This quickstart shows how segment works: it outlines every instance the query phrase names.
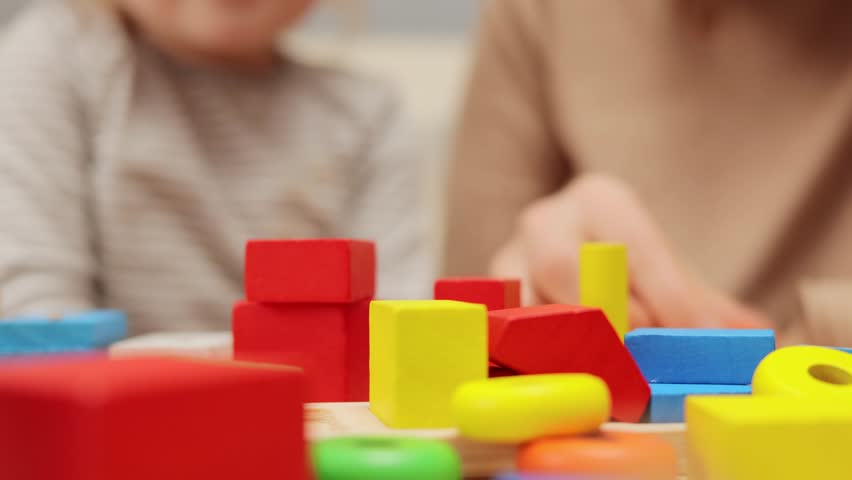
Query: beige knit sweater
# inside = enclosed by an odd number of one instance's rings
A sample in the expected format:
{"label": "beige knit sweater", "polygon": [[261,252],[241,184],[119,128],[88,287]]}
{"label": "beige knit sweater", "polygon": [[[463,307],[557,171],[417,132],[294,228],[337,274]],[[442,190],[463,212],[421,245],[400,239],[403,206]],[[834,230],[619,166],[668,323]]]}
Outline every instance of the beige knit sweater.
{"label": "beige knit sweater", "polygon": [[714,285],[768,312],[780,325],[790,327],[806,341],[852,345],[852,27],[852,3],[841,0],[712,1],[690,0],[492,0],[484,18],[479,51],[453,168],[447,265],[449,273],[481,273],[515,225],[519,212],[534,200],[555,191],[580,172],[603,172],[627,179],[667,233],[679,254]]}
{"label": "beige knit sweater", "polygon": [[211,329],[228,329],[231,303],[242,297],[243,245],[249,238],[306,237],[351,237],[377,240],[380,266],[379,295],[386,298],[427,296],[433,258],[427,248],[416,158],[395,97],[380,84],[345,73],[286,61],[275,71],[260,75],[181,65],[130,35],[108,14],[80,16],[61,0],[37,4],[21,15],[0,38],[0,285],[3,315],[51,315],[103,305],[127,310],[133,331]]}

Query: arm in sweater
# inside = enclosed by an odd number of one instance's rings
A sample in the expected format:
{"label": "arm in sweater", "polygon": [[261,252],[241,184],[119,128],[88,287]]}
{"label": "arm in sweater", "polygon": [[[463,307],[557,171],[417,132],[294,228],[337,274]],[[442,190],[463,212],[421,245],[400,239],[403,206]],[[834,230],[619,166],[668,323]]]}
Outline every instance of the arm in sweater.
{"label": "arm in sweater", "polygon": [[4,315],[57,315],[64,312],[91,308],[95,301],[95,263],[89,230],[86,164],[88,157],[84,113],[73,83],[75,40],[70,16],[67,24],[37,25],[26,14],[8,28],[0,39],[0,213],[0,282]]}
{"label": "arm in sweater", "polygon": [[509,239],[519,214],[529,203],[561,188],[567,179],[566,167],[553,128],[543,80],[545,32],[540,28],[547,23],[538,17],[546,14],[541,2],[520,2],[512,0],[496,0],[489,4],[484,16],[474,70],[465,104],[449,179],[450,191],[445,270],[454,275],[485,274],[489,262],[499,247]]}

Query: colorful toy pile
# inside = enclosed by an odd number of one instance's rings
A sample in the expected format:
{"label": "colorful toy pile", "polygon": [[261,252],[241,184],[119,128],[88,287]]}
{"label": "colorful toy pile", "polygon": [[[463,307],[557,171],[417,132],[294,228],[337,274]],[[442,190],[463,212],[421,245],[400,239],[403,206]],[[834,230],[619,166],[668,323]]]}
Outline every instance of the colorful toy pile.
{"label": "colorful toy pile", "polygon": [[[852,434],[852,355],[835,349],[805,346],[776,350],[773,331],[648,329],[627,332],[627,258],[618,245],[584,245],[581,255],[580,293],[584,306],[556,305],[520,307],[520,282],[512,279],[458,278],[437,280],[434,300],[375,301],[375,248],[370,242],[343,240],[263,240],[249,242],[246,253],[246,300],[236,303],[233,314],[233,361],[228,358],[231,338],[218,333],[190,339],[186,334],[149,336],[114,346],[114,355],[153,355],[146,358],[65,358],[0,364],[0,477],[19,480],[180,478],[184,479],[457,480],[468,470],[460,451],[466,445],[506,446],[516,468],[495,478],[506,480],[596,479],[669,480],[684,473],[677,447],[652,431],[620,431],[607,422],[680,422],[686,419],[690,477],[713,480],[845,478],[842,450]],[[0,322],[0,355],[100,349],[124,336],[126,321],[119,312],[97,312],[65,319]],[[305,414],[309,424],[319,402],[368,401],[371,419],[385,423],[385,436],[355,435],[342,423],[306,450]],[[159,358],[165,354],[208,358]]]}

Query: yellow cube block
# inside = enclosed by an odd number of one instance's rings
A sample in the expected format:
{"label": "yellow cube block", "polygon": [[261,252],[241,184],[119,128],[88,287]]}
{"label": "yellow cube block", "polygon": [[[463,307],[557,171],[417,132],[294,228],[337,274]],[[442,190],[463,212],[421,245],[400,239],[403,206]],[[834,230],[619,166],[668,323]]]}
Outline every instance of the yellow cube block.
{"label": "yellow cube block", "polygon": [[373,301],[370,307],[370,410],[390,428],[448,428],[454,426],[451,408],[451,399],[456,388],[468,381],[488,378],[488,332],[486,307],[482,305],[451,301],[434,300],[430,301]]}
{"label": "yellow cube block", "polygon": [[610,322],[622,340],[629,329],[628,314],[628,306],[629,294],[627,252],[625,245],[605,243],[587,243],[581,246],[579,268],[580,302],[582,306],[598,308],[602,309]]}
{"label": "yellow cube block", "polygon": [[849,441],[852,437],[852,409],[848,403],[817,398],[807,399],[784,396],[720,396],[716,397],[691,397],[687,398],[686,413],[690,480],[787,480],[848,478],[851,471],[847,460]]}

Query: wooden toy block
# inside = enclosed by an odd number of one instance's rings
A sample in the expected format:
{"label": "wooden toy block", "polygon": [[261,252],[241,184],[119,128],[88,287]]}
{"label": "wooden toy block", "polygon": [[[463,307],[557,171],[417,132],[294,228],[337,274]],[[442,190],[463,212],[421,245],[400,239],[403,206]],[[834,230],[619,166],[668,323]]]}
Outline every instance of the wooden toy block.
{"label": "wooden toy block", "polygon": [[459,456],[451,446],[438,440],[414,438],[364,436],[362,437],[342,437],[319,441],[312,446],[312,456],[316,474],[320,480],[452,480],[461,480],[461,468]]}
{"label": "wooden toy block", "polygon": [[516,443],[532,440],[539,437],[590,433],[595,431],[611,417],[611,402],[608,388],[601,378],[585,374],[548,374],[544,375],[531,375],[473,381],[464,384],[455,391],[452,404],[456,424],[462,436],[483,442]]}
{"label": "wooden toy block", "polygon": [[837,398],[838,402],[852,402],[852,355],[830,348],[810,346],[793,346],[776,350],[765,357],[755,370],[752,387],[755,395],[785,395],[801,397]]}
{"label": "wooden toy block", "polygon": [[0,471],[0,478],[20,480],[117,480],[186,479],[228,480],[247,478],[255,480],[306,479],[306,458],[303,416],[303,377],[296,369],[273,366],[257,367],[231,362],[144,358],[71,361],[43,361],[0,369]]}
{"label": "wooden toy block", "polygon": [[488,373],[487,346],[487,314],[484,305],[439,300],[435,301],[375,301],[370,306],[370,409],[382,422],[393,428],[441,428],[453,426],[450,400],[457,387],[469,381],[485,379]]}
{"label": "wooden toy block", "polygon": [[651,398],[646,416],[646,420],[651,423],[675,423],[684,422],[685,402],[687,396],[700,395],[751,394],[751,387],[747,385],[713,385],[691,384],[658,384],[650,384],[651,390]]}
{"label": "wooden toy block", "polygon": [[484,304],[489,311],[520,307],[520,279],[470,278],[445,278],[436,281],[434,287],[434,296],[436,300],[453,300],[471,303]]}
{"label": "wooden toy block", "polygon": [[645,328],[632,331],[625,338],[625,344],[649,383],[748,385],[757,366],[763,358],[775,349],[775,337],[773,330],[687,329]]}
{"label": "wooden toy block", "polygon": [[0,320],[0,356],[26,355],[86,351],[104,348],[112,343],[125,337],[127,333],[127,318],[124,313],[116,310],[96,310],[68,315],[57,320],[42,318],[25,318]]}
{"label": "wooden toy block", "polygon": [[245,287],[247,300],[257,302],[280,303],[348,303],[372,298],[375,293],[375,276],[376,266],[375,245],[371,242],[343,239],[316,239],[312,240],[253,240],[248,242],[245,255]]}
{"label": "wooden toy block", "polygon": [[369,367],[368,346],[368,300],[349,304],[262,304],[242,301],[235,304],[233,312],[234,357],[239,360],[274,363],[296,366],[303,369],[307,377],[307,400],[314,402],[362,401],[367,399]]}
{"label": "wooden toy block", "polygon": [[605,243],[587,243],[581,246],[579,267],[580,305],[602,309],[622,340],[629,329],[628,307],[629,295],[627,250],[624,245]]}
{"label": "wooden toy block", "polygon": [[548,474],[588,475],[596,479],[609,477],[613,479],[648,480],[674,480],[678,473],[678,461],[676,451],[667,441],[654,435],[626,432],[603,432],[596,435],[545,438],[531,442],[520,447],[517,462],[518,471],[525,473]]}
{"label": "wooden toy block", "polygon": [[231,331],[224,332],[160,332],[141,335],[114,343],[109,347],[109,354],[112,358],[138,356],[175,356],[227,360],[233,358],[233,340]]}
{"label": "wooden toy block", "polygon": [[843,351],[843,352],[852,354],[852,348],[838,347],[835,348],[838,350]]}
{"label": "wooden toy block", "polygon": [[[487,443],[471,440],[461,436],[456,428],[413,430],[402,430],[389,428],[370,412],[368,403],[360,402],[320,403],[306,405],[306,431],[309,439],[314,442],[330,438],[358,436],[389,436],[411,438],[424,438],[441,440],[454,448],[461,458],[464,478],[490,478],[501,473],[516,470],[517,444]],[[679,478],[684,479],[687,473],[686,462],[686,427],[684,423],[670,424],[641,424],[616,422],[602,425],[601,432],[628,432],[654,435],[664,440],[674,448],[677,453]],[[596,476],[584,480],[604,480]],[[627,480],[621,478],[611,480]]]}
{"label": "wooden toy block", "polygon": [[688,397],[686,409],[690,480],[747,480],[762,479],[785,480],[849,478],[849,467],[847,460],[849,441],[852,436],[852,411],[848,403],[818,398],[806,399],[779,395],[765,396]]}
{"label": "wooden toy block", "polygon": [[559,373],[588,373],[602,378],[607,384],[611,392],[613,417],[622,421],[637,422],[642,418],[650,396],[649,386],[638,367],[613,328],[600,309],[561,305],[547,305],[489,312],[489,353],[492,361],[522,374]]}

